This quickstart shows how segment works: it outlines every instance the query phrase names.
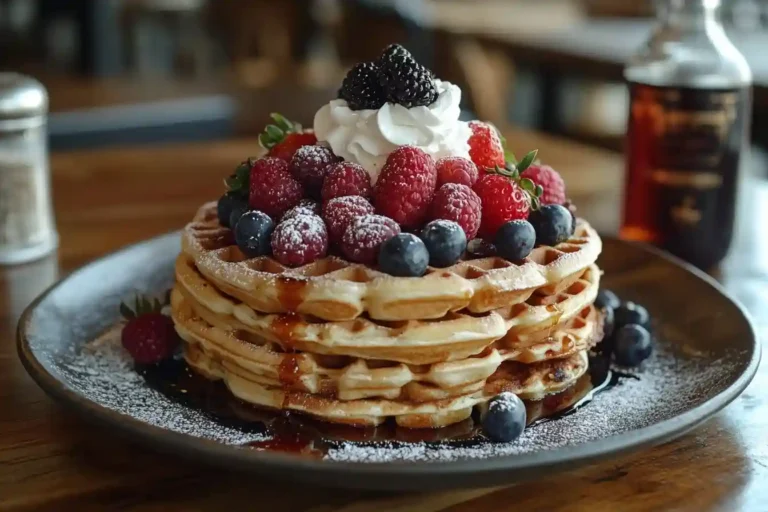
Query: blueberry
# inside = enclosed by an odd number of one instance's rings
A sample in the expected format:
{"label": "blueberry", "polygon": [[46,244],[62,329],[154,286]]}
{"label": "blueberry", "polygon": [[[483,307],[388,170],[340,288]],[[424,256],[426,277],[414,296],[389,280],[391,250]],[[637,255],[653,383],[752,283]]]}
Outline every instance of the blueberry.
{"label": "blueberry", "polygon": [[528,222],[524,220],[514,220],[505,223],[499,229],[496,234],[495,243],[498,255],[507,260],[514,261],[522,260],[529,255],[535,244],[536,238],[536,233],[532,225]]}
{"label": "blueberry", "polygon": [[234,230],[236,225],[239,220],[249,209],[248,205],[246,201],[241,199],[237,199],[233,204],[231,208],[231,214],[230,212],[228,227]]}
{"label": "blueberry", "polygon": [[650,316],[648,312],[644,307],[633,302],[627,301],[615,310],[615,324],[617,329],[630,324],[636,324],[650,330]]}
{"label": "blueberry", "polygon": [[233,208],[234,207],[239,204],[245,204],[245,201],[238,195],[231,192],[228,192],[221,196],[217,203],[217,214],[220,225],[224,227],[230,227],[230,218]]}
{"label": "blueberry", "polygon": [[604,316],[603,323],[603,327],[604,339],[610,338],[612,336],[615,329],[615,310],[611,308],[603,308],[602,312]]}
{"label": "blueberry", "polygon": [[629,324],[618,329],[614,337],[614,356],[616,363],[622,366],[637,366],[651,355],[653,348],[651,336],[647,329],[639,325],[633,324]]}
{"label": "blueberry", "polygon": [[421,237],[429,253],[429,263],[435,267],[446,267],[455,264],[465,251],[467,247],[467,239],[464,231],[458,223],[446,220],[434,220],[426,225],[422,231]]}
{"label": "blueberry", "polygon": [[247,257],[251,258],[268,254],[271,252],[271,245],[270,240],[272,232],[274,228],[274,224],[270,217],[261,211],[252,210],[243,214],[237,222],[234,229],[236,243],[240,249]]}
{"label": "blueberry", "polygon": [[418,277],[424,275],[428,265],[430,256],[424,243],[419,237],[409,233],[401,233],[391,238],[382,244],[379,254],[378,260],[380,269],[384,272],[394,276],[407,277]]}
{"label": "blueberry", "polygon": [[617,295],[613,291],[606,289],[601,289],[598,293],[594,303],[597,308],[600,309],[608,308],[611,309],[616,309],[621,306],[621,302]]}
{"label": "blueberry", "polygon": [[572,232],[573,226],[573,217],[570,211],[561,205],[553,204],[541,206],[539,210],[532,211],[529,216],[529,221],[533,226],[536,232],[536,245],[544,245],[553,246],[563,242],[569,238]]}
{"label": "blueberry", "polygon": [[487,411],[483,418],[483,428],[490,439],[495,442],[509,442],[513,441],[519,437],[523,431],[526,425],[527,419],[526,409],[524,404],[518,396],[509,392],[505,392],[498,395],[489,401]]}

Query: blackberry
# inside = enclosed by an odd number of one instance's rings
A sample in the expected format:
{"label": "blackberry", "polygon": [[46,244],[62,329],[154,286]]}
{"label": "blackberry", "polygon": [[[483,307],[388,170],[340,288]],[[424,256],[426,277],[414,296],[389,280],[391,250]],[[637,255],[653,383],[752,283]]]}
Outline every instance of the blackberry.
{"label": "blackberry", "polygon": [[340,98],[346,100],[351,110],[378,109],[385,103],[385,97],[378,80],[378,68],[374,63],[368,62],[364,62],[356,65],[349,71],[343,81],[339,94]]}
{"label": "blackberry", "polygon": [[432,72],[424,66],[418,63],[406,49],[399,45],[390,45],[383,53],[378,62],[379,71],[378,73],[379,83],[383,90],[387,101],[399,104],[407,108],[418,106],[428,106],[436,100],[438,95]]}

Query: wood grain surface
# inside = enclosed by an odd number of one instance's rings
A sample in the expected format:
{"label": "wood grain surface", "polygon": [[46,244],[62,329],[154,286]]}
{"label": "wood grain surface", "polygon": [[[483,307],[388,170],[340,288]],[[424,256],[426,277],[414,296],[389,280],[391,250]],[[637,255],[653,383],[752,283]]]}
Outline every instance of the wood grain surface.
{"label": "wood grain surface", "polygon": [[[289,482],[272,482],[247,475],[222,472],[166,455],[160,455],[127,441],[54,403],[30,380],[17,359],[14,338],[15,322],[23,307],[57,277],[113,249],[183,226],[201,202],[214,198],[221,189],[221,180],[239,160],[258,151],[255,138],[202,144],[55,154],[52,161],[56,214],[62,241],[58,257],[0,270],[0,511],[58,510],[246,510],[336,512],[396,511],[453,512],[484,510],[568,511],[715,510],[768,511],[768,372],[764,364],[745,394],[710,421],[677,441],[594,466],[511,487],[441,493],[397,495],[301,487]],[[516,130],[508,130],[507,139],[518,153],[537,147],[542,158],[562,172],[582,215],[604,231],[616,230],[623,166],[621,156]],[[754,314],[764,339],[768,333],[768,278],[767,249],[750,224],[741,230],[737,247],[722,277]],[[768,188],[761,184],[741,201],[745,220],[767,212]]]}

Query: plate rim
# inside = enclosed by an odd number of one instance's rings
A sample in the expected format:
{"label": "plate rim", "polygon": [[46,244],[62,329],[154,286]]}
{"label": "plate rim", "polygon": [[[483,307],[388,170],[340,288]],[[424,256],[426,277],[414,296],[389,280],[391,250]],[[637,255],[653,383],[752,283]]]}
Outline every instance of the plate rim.
{"label": "plate rim", "polygon": [[[292,472],[295,476],[341,487],[388,490],[417,489],[437,489],[455,485],[458,477],[468,477],[461,482],[463,487],[483,487],[505,482],[510,484],[555,469],[565,468],[572,469],[601,459],[634,451],[644,446],[657,445],[680,436],[704,422],[739,396],[754,378],[761,359],[761,348],[751,314],[714,278],[676,257],[648,244],[626,241],[610,235],[600,235],[604,240],[630,245],[659,257],[702,280],[734,305],[746,321],[751,337],[752,350],[749,361],[740,375],[726,388],[703,403],[678,415],[648,426],[575,445],[524,454],[448,461],[412,461],[366,462],[333,461],[248,449],[165,429],[108,408],[87,398],[48,371],[30,345],[27,332],[34,312],[51,293],[91,267],[141,247],[157,244],[180,236],[180,231],[173,231],[126,246],[90,261],[50,286],[24,309],[17,326],[17,352],[24,368],[40,388],[54,399],[73,407],[85,417],[117,428],[120,432],[149,445],[161,452],[170,452],[202,462],[254,472]],[[377,476],[377,483],[368,481]]]}

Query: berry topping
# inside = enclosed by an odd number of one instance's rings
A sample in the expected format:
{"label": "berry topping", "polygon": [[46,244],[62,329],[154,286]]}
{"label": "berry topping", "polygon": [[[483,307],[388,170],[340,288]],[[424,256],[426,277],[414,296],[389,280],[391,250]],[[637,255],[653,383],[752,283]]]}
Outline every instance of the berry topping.
{"label": "berry topping", "polygon": [[640,305],[630,301],[628,301],[615,310],[616,327],[620,328],[626,325],[632,324],[636,324],[650,330],[650,315],[646,308]]}
{"label": "berry topping", "polygon": [[472,257],[482,258],[496,255],[496,250],[495,246],[491,243],[487,241],[480,238],[478,238],[469,241],[467,245],[467,251]]}
{"label": "berry topping", "polygon": [[345,196],[332,199],[323,205],[322,216],[327,226],[330,242],[334,244],[341,244],[342,237],[353,220],[364,215],[369,215],[374,213],[374,208],[365,198],[358,196]]}
{"label": "berry topping", "polygon": [[120,311],[127,321],[121,332],[121,344],[138,364],[156,364],[172,356],[180,341],[171,318],[160,313],[163,306],[158,300],[151,302],[143,297],[137,297],[132,310],[125,304],[121,302]]}
{"label": "berry topping", "polygon": [[458,223],[447,220],[434,220],[426,225],[421,233],[421,237],[429,253],[429,261],[432,266],[437,267],[446,267],[452,265],[458,261],[465,251],[467,247],[467,238],[464,230]]}
{"label": "berry topping", "polygon": [[372,194],[372,190],[370,176],[361,165],[351,162],[340,162],[331,167],[323,184],[321,195],[323,201],[328,201],[333,198],[345,196],[361,196],[366,198],[370,198]]}
{"label": "berry topping", "polygon": [[521,399],[516,395],[510,392],[505,392],[498,395],[489,401],[487,410],[482,421],[485,432],[492,441],[497,442],[511,442],[518,438],[522,433],[525,428],[527,421],[527,415],[525,406]]}
{"label": "berry topping", "polygon": [[630,324],[618,328],[614,336],[614,343],[613,352],[616,363],[622,366],[637,366],[650,356],[653,350],[652,338],[648,330],[640,325],[634,324]]}
{"label": "berry topping", "polygon": [[495,244],[498,255],[507,260],[512,261],[517,261],[522,260],[528,256],[534,247],[536,239],[536,233],[533,226],[527,221],[519,219],[507,222],[501,226],[497,232],[495,238]]}
{"label": "berry topping", "polygon": [[298,204],[289,210],[282,216],[281,221],[285,221],[296,216],[304,214],[305,215],[319,215],[320,211],[320,204],[310,199],[302,199]]}
{"label": "berry topping", "polygon": [[252,209],[260,210],[275,219],[279,219],[285,212],[299,203],[303,196],[303,191],[301,185],[291,174],[288,169],[288,163],[281,159],[273,157],[266,157],[255,161],[251,169],[249,205]]}
{"label": "berry topping", "polygon": [[235,239],[237,245],[244,255],[250,258],[261,256],[268,254],[271,250],[270,239],[274,228],[274,224],[271,218],[263,212],[254,210],[247,212],[241,216],[234,229]]}
{"label": "berry topping", "polygon": [[386,99],[378,78],[379,68],[375,63],[367,62],[363,62],[356,65],[348,72],[343,81],[339,93],[339,97],[347,101],[349,108],[353,110],[378,109],[385,104]]}
{"label": "berry topping", "polygon": [[473,132],[468,141],[470,147],[469,152],[471,160],[481,169],[492,168],[497,166],[502,167],[505,165],[505,152],[500,138],[495,128],[489,124],[478,121],[470,121],[469,126]]}
{"label": "berry topping", "polygon": [[325,256],[328,249],[328,235],[325,224],[319,216],[313,215],[299,215],[278,224],[272,234],[271,243],[274,257],[281,263],[287,266],[294,267],[307,264]]}
{"label": "berry topping", "polygon": [[230,217],[233,211],[236,209],[243,212],[247,207],[247,201],[238,194],[231,192],[227,192],[218,200],[217,207],[217,214],[220,225],[224,227],[230,227]]}
{"label": "berry topping", "polygon": [[481,175],[474,187],[474,190],[481,200],[482,206],[482,219],[478,233],[481,237],[492,240],[498,229],[505,223],[511,220],[524,219],[528,217],[531,203],[529,195],[514,181],[505,176],[498,174],[486,173]]}
{"label": "berry topping", "polygon": [[257,158],[249,158],[239,164],[235,171],[230,176],[225,179],[225,185],[228,193],[246,199],[249,193],[250,171]]}
{"label": "berry topping", "polygon": [[573,217],[567,209],[560,205],[551,204],[542,206],[539,210],[531,212],[529,219],[536,232],[536,245],[543,245],[554,246],[567,240],[570,236],[573,230]]}
{"label": "berry topping", "polygon": [[437,179],[437,184],[438,188],[446,183],[456,183],[465,185],[472,187],[478,179],[478,170],[476,165],[471,161],[465,158],[456,156],[440,158],[436,163]]}
{"label": "berry topping", "polygon": [[388,217],[405,227],[419,227],[426,217],[435,192],[436,180],[436,171],[432,157],[420,149],[412,146],[401,146],[394,150],[388,157],[374,189],[374,202],[377,213]]}
{"label": "berry topping", "polygon": [[348,227],[343,236],[341,246],[344,255],[351,261],[369,264],[376,262],[381,245],[387,240],[400,233],[400,228],[396,222],[389,218],[379,215],[373,215],[369,214],[355,219]]}
{"label": "berry topping", "polygon": [[543,188],[540,200],[542,204],[558,204],[563,205],[566,201],[565,184],[562,178],[552,167],[543,165],[532,165],[520,174],[522,178],[527,178]]}
{"label": "berry topping", "polygon": [[622,304],[619,298],[613,291],[606,289],[601,289],[598,293],[594,302],[594,305],[599,309],[617,309]]}
{"label": "berry topping", "polygon": [[437,99],[438,95],[432,72],[424,66],[418,63],[406,49],[399,45],[394,44],[385,49],[378,61],[378,71],[379,82],[384,92],[387,101],[401,105],[407,108],[419,106],[429,106]]}
{"label": "berry topping", "polygon": [[289,168],[291,173],[303,186],[308,195],[319,198],[321,189],[329,169],[339,160],[328,147],[316,145],[307,145],[298,149],[291,160]]}
{"label": "berry topping", "polygon": [[430,259],[430,255],[423,241],[413,234],[407,233],[401,233],[391,238],[382,244],[378,259],[379,266],[382,271],[394,276],[407,277],[419,277],[425,274]]}
{"label": "berry topping", "polygon": [[316,144],[317,140],[313,132],[303,132],[300,124],[289,121],[283,116],[277,113],[272,113],[270,117],[275,121],[275,124],[267,125],[259,137],[259,141],[261,146],[268,150],[268,156],[279,158],[287,162],[290,162],[295,152],[302,146]]}
{"label": "berry topping", "polygon": [[466,185],[453,183],[447,183],[440,187],[435,194],[431,208],[431,219],[443,219],[456,222],[464,231],[468,240],[474,239],[480,226],[482,209],[480,199],[476,193]]}
{"label": "berry topping", "polygon": [[240,219],[249,209],[248,203],[242,200],[235,203],[232,207],[229,219],[228,225],[230,229],[234,230],[237,224]]}

